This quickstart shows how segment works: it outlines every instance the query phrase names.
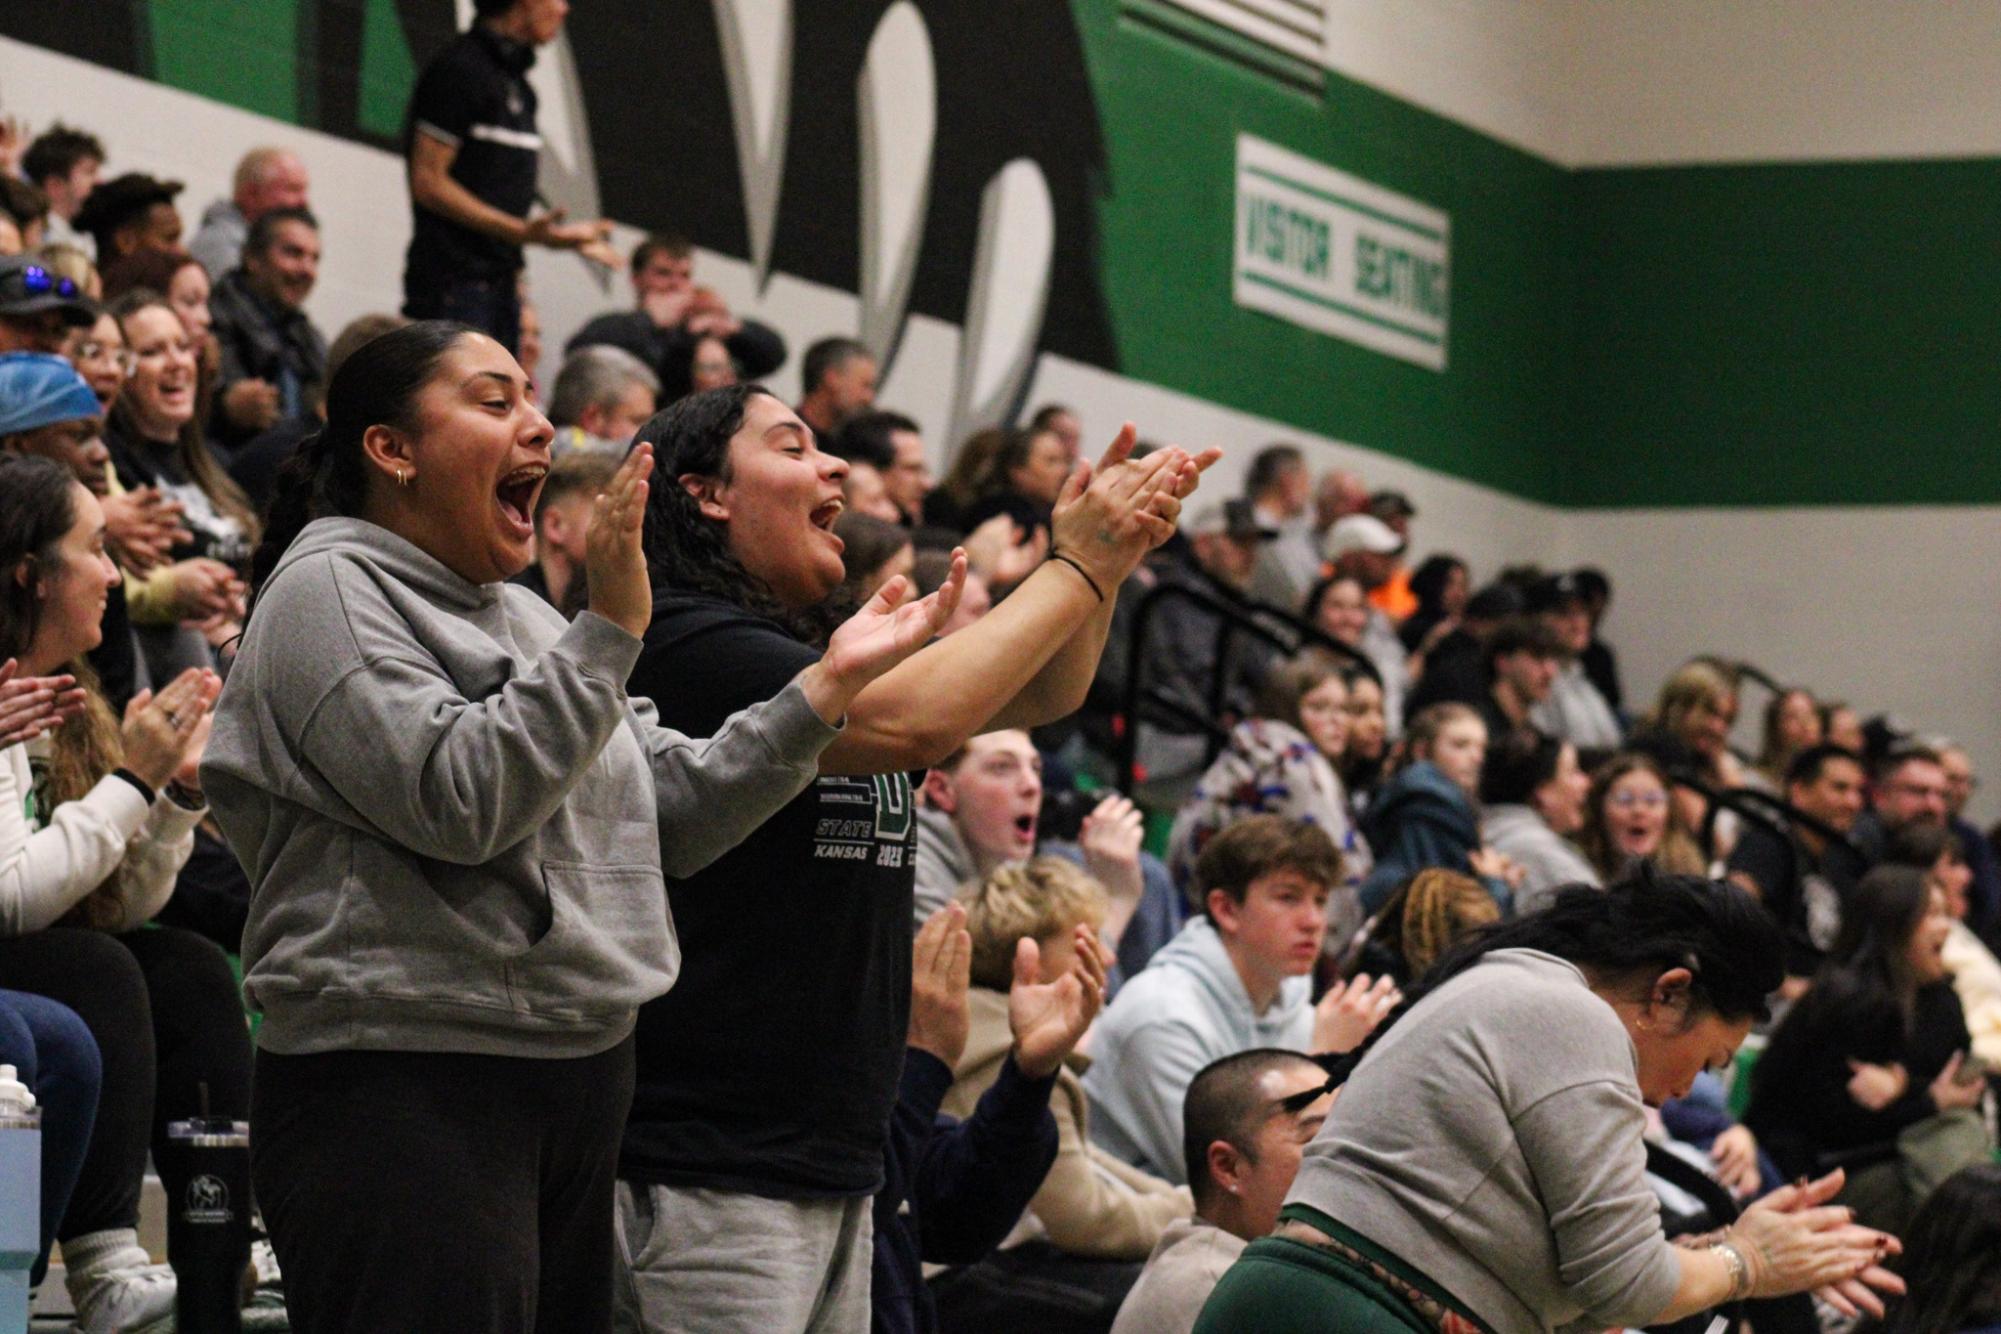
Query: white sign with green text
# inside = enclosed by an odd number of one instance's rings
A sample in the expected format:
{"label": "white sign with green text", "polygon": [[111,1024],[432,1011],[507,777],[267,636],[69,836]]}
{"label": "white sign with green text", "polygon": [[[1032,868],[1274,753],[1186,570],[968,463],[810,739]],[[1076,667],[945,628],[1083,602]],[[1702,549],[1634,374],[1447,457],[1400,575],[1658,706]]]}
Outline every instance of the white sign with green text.
{"label": "white sign with green text", "polygon": [[1247,134],[1237,139],[1234,302],[1434,370],[1445,369],[1449,307],[1449,214]]}

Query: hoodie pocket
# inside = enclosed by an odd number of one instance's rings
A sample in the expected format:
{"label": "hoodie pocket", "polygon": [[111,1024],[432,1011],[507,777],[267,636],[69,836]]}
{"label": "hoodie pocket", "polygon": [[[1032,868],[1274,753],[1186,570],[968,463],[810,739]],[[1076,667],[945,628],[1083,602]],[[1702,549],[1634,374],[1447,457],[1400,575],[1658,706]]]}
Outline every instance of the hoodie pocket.
{"label": "hoodie pocket", "polygon": [[679,956],[670,923],[664,881],[658,868],[641,865],[592,865],[548,861],[543,868],[551,917],[547,933],[507,966],[509,993],[516,1008],[551,1017],[593,1015],[633,1007],[666,991],[678,968]]}

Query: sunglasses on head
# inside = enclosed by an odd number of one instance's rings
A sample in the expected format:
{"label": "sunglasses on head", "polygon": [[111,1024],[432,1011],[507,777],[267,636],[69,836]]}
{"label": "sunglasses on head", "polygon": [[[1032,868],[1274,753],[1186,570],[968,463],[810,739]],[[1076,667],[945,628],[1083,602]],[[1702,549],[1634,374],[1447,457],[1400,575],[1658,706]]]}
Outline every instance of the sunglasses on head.
{"label": "sunglasses on head", "polygon": [[59,277],[40,265],[27,265],[20,272],[22,285],[29,296],[41,296],[52,292],[64,299],[76,299],[80,292],[75,281],[67,277]]}

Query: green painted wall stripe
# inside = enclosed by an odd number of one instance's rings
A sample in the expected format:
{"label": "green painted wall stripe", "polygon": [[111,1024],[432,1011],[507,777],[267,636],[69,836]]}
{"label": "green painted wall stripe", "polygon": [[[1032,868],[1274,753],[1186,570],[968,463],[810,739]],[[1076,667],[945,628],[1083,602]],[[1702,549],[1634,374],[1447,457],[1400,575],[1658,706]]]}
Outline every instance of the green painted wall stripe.
{"label": "green painted wall stripe", "polygon": [[1436,242],[1445,240],[1445,233],[1386,212],[1348,197],[1321,190],[1280,174],[1260,168],[1247,167],[1242,169],[1244,174],[1273,182],[1296,191],[1340,206]]}
{"label": "green painted wall stripe", "polygon": [[297,39],[297,11],[292,3],[245,3],[241,0],[152,0],[148,7],[154,77],[160,82],[288,122],[299,122]]}

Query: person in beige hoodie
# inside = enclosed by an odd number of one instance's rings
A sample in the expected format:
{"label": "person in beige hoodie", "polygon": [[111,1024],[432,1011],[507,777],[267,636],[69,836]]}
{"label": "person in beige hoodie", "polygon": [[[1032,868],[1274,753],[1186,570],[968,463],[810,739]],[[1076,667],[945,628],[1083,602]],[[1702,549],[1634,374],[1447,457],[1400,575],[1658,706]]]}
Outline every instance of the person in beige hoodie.
{"label": "person in beige hoodie", "polygon": [[[1076,925],[1100,926],[1107,908],[1105,891],[1079,867],[1058,857],[1042,857],[996,869],[966,895],[972,946],[969,1040],[942,1110],[965,1117],[997,1077],[1013,1041],[1008,1018],[1008,992],[1017,942],[1024,936],[1036,939],[1045,981],[1069,969]],[[1082,1258],[1127,1261],[1144,1261],[1170,1222],[1190,1216],[1194,1204],[1187,1187],[1176,1186],[1112,1157],[1092,1143],[1089,1134],[1089,1107],[1080,1076],[1089,1059],[1078,1052],[1060,1069],[1050,1105],[1059,1131],[1058,1155],[1014,1239],[1038,1236],[1065,1253]]]}

